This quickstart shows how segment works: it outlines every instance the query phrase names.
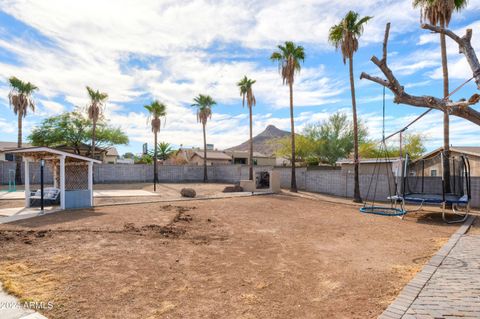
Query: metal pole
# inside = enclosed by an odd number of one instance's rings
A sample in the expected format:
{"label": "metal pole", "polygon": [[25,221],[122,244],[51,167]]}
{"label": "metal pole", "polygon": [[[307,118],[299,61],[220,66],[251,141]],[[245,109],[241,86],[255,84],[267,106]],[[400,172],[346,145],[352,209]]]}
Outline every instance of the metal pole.
{"label": "metal pole", "polygon": [[44,167],[45,161],[42,159],[40,162],[41,166],[40,169],[40,175],[41,193],[41,211],[43,214],[44,210]]}
{"label": "metal pole", "polygon": [[403,131],[401,131],[399,135],[400,139],[399,155],[400,159],[401,158],[403,157],[402,146],[402,137]]}

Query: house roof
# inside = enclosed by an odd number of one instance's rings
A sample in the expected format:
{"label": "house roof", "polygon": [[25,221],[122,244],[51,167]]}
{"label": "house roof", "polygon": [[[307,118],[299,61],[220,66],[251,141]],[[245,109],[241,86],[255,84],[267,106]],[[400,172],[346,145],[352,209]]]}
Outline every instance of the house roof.
{"label": "house roof", "polygon": [[[17,142],[14,142],[0,141],[0,152],[3,152],[8,150],[17,149]],[[21,147],[30,147],[33,145],[26,143],[21,143],[24,145]]]}
{"label": "house roof", "polygon": [[[451,146],[450,149],[451,152],[454,152],[472,156],[479,156],[480,158],[480,146]],[[428,153],[427,153],[418,159],[423,159],[431,157],[442,151],[443,151],[443,147],[440,147]]]}
{"label": "house roof", "polygon": [[107,153],[105,154],[108,156],[119,156],[119,154],[116,148],[114,147],[110,147],[106,149]]}
{"label": "house roof", "polygon": [[[359,163],[362,164],[362,163],[366,164],[383,163],[392,163],[397,161],[399,159],[397,158],[367,158],[365,159],[359,159]],[[341,159],[337,161],[336,164],[352,164],[354,163],[353,159]]]}
{"label": "house roof", "polygon": [[[249,151],[227,151],[225,152],[233,157],[242,158],[248,158],[249,154]],[[273,158],[270,156],[268,156],[259,152],[254,151],[253,153],[253,157],[260,158]]]}
{"label": "house roof", "polygon": [[[233,159],[228,155],[222,152],[216,151],[207,151],[207,159],[220,160],[229,160]],[[196,156],[198,156],[203,159],[204,157],[204,152],[202,151],[195,151],[191,157]]]}
{"label": "house roof", "polygon": [[48,157],[49,155],[58,156],[64,156],[71,159],[78,161],[84,161],[96,163],[100,163],[102,162],[91,158],[55,149],[47,147],[28,147],[26,148],[22,148],[16,149],[11,151],[11,153],[17,153],[22,154],[26,157],[33,157],[37,158],[44,157]]}
{"label": "house roof", "polygon": [[[104,149],[97,146],[95,147],[95,151],[101,152],[105,152],[106,155],[111,156],[119,156],[119,154],[116,148],[115,147],[111,147]],[[70,150],[74,151],[74,147],[65,145],[61,145],[55,148],[58,148],[56,149]],[[90,145],[83,143],[80,146],[82,150],[86,150],[89,151],[91,147]]]}

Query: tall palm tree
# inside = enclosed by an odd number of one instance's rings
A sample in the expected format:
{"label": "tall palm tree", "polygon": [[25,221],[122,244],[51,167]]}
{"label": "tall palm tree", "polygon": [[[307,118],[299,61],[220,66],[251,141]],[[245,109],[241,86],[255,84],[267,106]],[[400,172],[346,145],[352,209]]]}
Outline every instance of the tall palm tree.
{"label": "tall palm tree", "polygon": [[149,119],[151,119],[151,127],[154,134],[154,152],[153,156],[154,160],[154,191],[156,191],[156,184],[158,183],[157,164],[158,150],[157,137],[161,127],[161,118],[166,119],[166,105],[162,103],[155,99],[151,104],[143,106],[149,113]]}
{"label": "tall palm tree", "polygon": [[337,50],[340,49],[342,54],[344,64],[346,64],[346,60],[349,59],[349,68],[353,118],[354,132],[354,202],[362,202],[360,193],[359,182],[359,167],[358,134],[358,126],[356,106],[355,89],[353,69],[353,55],[358,49],[358,38],[363,34],[364,26],[372,17],[367,16],[360,18],[358,13],[350,10],[340,22],[340,23],[331,27],[329,33],[329,41]]}
{"label": "tall palm tree", "polygon": [[92,133],[91,154],[91,158],[95,158],[96,129],[96,126],[99,119],[101,119],[106,100],[108,99],[108,94],[98,91],[100,90],[95,90],[87,86],[86,88],[90,98],[90,103],[87,108],[88,116],[91,121],[92,119]]}
{"label": "tall palm tree", "polygon": [[293,87],[295,74],[301,70],[301,62],[303,62],[305,58],[304,48],[302,46],[298,46],[294,43],[290,41],[286,41],[284,45],[277,45],[278,51],[273,52],[270,58],[273,61],[278,63],[279,69],[282,77],[283,83],[288,85],[290,93],[290,111],[291,133],[292,156],[291,162],[292,166],[291,179],[291,186],[290,190],[293,192],[297,192],[295,168],[295,140],[294,123],[293,100]]}
{"label": "tall palm tree", "polygon": [[201,123],[203,128],[204,152],[204,182],[208,181],[207,170],[207,154],[206,131],[206,125],[208,120],[212,115],[212,106],[217,103],[208,95],[199,94],[195,99],[194,97],[194,102],[192,106],[197,108],[197,121]]}
{"label": "tall palm tree", "polygon": [[240,80],[237,84],[240,90],[240,94],[242,98],[242,106],[244,106],[247,100],[247,105],[249,109],[249,116],[250,124],[249,131],[250,135],[249,146],[250,151],[249,152],[249,179],[253,181],[253,148],[252,115],[252,109],[255,104],[256,106],[256,100],[254,95],[252,86],[257,81],[248,78],[245,75],[244,78]]}
{"label": "tall palm tree", "polygon": [[[421,9],[421,20],[426,19],[433,25],[438,25],[443,28],[448,27],[453,13],[455,11],[459,11],[467,6],[467,0],[413,0],[413,7]],[[444,111],[444,155],[443,169],[446,192],[450,192],[450,168],[449,161],[450,153],[449,130],[449,116],[448,111]],[[449,93],[449,88],[448,65],[446,47],[446,35],[440,32],[440,41],[443,77],[443,90],[444,98],[448,97]]]}
{"label": "tall palm tree", "polygon": [[[14,114],[18,116],[18,130],[17,147],[20,148],[22,147],[22,142],[23,120],[27,115],[28,109],[34,112],[35,110],[35,104],[31,94],[38,89],[35,85],[29,82],[25,82],[15,77],[10,77],[8,80],[11,87],[11,90],[8,96],[10,106],[14,109],[13,110]],[[16,155],[16,182],[20,184],[21,182],[21,157]]]}

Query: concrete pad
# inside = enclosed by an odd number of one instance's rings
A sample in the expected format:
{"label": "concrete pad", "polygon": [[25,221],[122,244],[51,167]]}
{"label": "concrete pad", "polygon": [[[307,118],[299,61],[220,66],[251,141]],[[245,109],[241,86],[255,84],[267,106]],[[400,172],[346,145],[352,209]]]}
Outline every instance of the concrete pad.
{"label": "concrete pad", "polygon": [[0,318],[5,319],[17,319],[24,318],[34,313],[34,311],[23,308],[21,304],[18,299],[13,296],[9,295],[1,289],[0,285]]}
{"label": "concrete pad", "polygon": [[34,217],[52,213],[59,211],[61,209],[57,206],[52,206],[48,207],[45,207],[43,212],[41,212],[40,208],[27,208],[21,207],[0,209],[0,224],[7,223],[15,221]]}
{"label": "concrete pad", "polygon": [[24,191],[16,191],[14,192],[10,192],[0,193],[0,200],[9,200],[24,199],[25,197],[25,195]]}
{"label": "concrete pad", "polygon": [[[130,190],[94,190],[93,197],[128,197],[155,196],[159,196],[159,194],[148,191],[135,189]],[[22,191],[15,192],[5,193],[0,194],[0,200],[19,200],[25,198],[25,193]]]}
{"label": "concrete pad", "polygon": [[134,190],[94,190],[94,197],[132,197],[151,196],[159,196],[159,194],[152,192],[143,190],[139,190],[138,189]]}

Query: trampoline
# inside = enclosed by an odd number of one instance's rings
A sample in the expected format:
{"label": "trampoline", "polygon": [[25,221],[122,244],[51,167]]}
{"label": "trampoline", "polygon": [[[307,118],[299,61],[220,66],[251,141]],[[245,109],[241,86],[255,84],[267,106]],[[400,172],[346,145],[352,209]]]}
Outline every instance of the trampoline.
{"label": "trampoline", "polygon": [[[443,152],[440,152],[438,156],[422,159],[415,161],[410,161],[408,154],[405,158],[405,162],[403,175],[402,194],[393,196],[389,198],[400,202],[401,209],[407,212],[421,211],[424,204],[440,204],[442,208],[442,217],[445,222],[452,223],[463,222],[468,218],[470,207],[471,192],[470,163],[465,155],[449,158],[450,175],[444,177],[443,170],[443,165],[445,158]],[[452,213],[461,217],[457,219],[447,219],[446,214],[446,210],[447,206],[452,208]],[[407,210],[404,203],[413,203],[420,204],[418,208],[413,210]],[[440,169],[440,176],[426,176],[429,169],[431,173]]]}

